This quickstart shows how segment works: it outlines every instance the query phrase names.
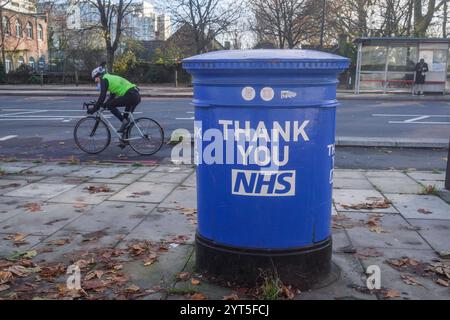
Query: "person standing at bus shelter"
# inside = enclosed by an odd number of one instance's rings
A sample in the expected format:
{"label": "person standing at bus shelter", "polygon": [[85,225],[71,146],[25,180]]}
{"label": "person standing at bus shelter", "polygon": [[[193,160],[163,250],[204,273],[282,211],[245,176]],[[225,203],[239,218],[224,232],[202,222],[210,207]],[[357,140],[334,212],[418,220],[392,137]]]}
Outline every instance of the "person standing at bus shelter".
{"label": "person standing at bus shelter", "polygon": [[428,72],[428,65],[423,58],[416,64],[415,69],[415,84],[414,93],[418,95],[423,95],[423,86],[425,83],[426,76],[426,72]]}

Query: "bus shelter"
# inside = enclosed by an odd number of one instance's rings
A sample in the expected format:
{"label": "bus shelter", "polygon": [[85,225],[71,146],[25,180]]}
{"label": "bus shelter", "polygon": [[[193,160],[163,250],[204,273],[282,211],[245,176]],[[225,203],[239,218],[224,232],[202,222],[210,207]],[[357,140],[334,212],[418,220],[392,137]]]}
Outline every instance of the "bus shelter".
{"label": "bus shelter", "polygon": [[422,57],[428,65],[429,71],[426,75],[426,82],[424,86],[424,92],[437,92],[445,94],[447,88],[450,88],[449,49],[450,39],[426,38],[359,38],[354,41],[358,47],[357,56],[355,94],[359,94],[362,91],[376,91],[385,93],[390,92],[413,92],[415,76],[415,66]]}

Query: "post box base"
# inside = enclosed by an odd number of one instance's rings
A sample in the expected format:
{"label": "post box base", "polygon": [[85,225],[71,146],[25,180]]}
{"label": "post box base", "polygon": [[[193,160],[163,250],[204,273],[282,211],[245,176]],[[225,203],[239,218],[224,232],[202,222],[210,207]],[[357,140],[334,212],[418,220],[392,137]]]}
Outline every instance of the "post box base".
{"label": "post box base", "polygon": [[339,272],[332,268],[332,242],[331,238],[307,247],[290,250],[251,250],[225,246],[213,242],[197,234],[196,239],[196,263],[197,271],[217,279],[241,285],[255,286],[262,282],[265,276],[278,277],[284,285],[291,285],[301,290],[305,290],[323,287],[337,279]]}

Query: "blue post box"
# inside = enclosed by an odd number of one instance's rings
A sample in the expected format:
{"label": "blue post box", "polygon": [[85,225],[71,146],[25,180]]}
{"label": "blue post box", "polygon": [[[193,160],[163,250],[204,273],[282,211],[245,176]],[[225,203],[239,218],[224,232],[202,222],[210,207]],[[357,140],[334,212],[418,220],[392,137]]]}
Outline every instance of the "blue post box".
{"label": "blue post box", "polygon": [[308,288],[328,277],[331,269],[331,223],[333,174],[335,143],[335,119],[337,75],[349,66],[349,59],[328,53],[305,50],[245,50],[241,51],[216,51],[184,59],[183,66],[193,76],[195,115],[195,157],[197,165],[198,228],[196,238],[196,262],[198,271],[235,283],[255,284],[263,272],[270,271],[284,282],[303,289]]}

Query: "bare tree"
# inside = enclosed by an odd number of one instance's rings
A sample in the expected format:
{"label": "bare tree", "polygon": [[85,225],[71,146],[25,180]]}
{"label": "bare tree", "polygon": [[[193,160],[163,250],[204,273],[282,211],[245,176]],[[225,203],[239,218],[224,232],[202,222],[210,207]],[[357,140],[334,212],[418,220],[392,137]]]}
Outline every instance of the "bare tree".
{"label": "bare tree", "polygon": [[74,4],[81,6],[87,6],[95,9],[98,15],[98,22],[96,23],[81,27],[87,29],[100,29],[102,37],[105,43],[106,50],[107,64],[109,70],[113,70],[113,67],[115,55],[120,43],[121,37],[125,28],[125,20],[127,15],[131,13],[131,5],[134,0],[79,0]]}
{"label": "bare tree", "polygon": [[305,40],[313,36],[320,34],[320,30],[314,18],[320,10],[316,10],[317,6],[314,1],[310,0],[249,0],[250,6],[255,18],[253,29],[260,40],[267,40],[274,39],[279,48],[294,48],[298,46]]}
{"label": "bare tree", "polygon": [[196,48],[195,49],[196,53],[201,53],[207,51],[211,43],[217,37],[230,31],[242,15],[242,0],[231,2],[220,0],[169,0],[167,3],[167,8],[171,14],[176,25],[180,27],[188,25],[191,28]]}
{"label": "bare tree", "polygon": [[[418,37],[424,37],[428,29],[435,14],[444,4],[448,0],[435,1],[437,0],[412,0],[414,9],[414,35]],[[426,6],[426,11],[424,14],[424,9]]]}

